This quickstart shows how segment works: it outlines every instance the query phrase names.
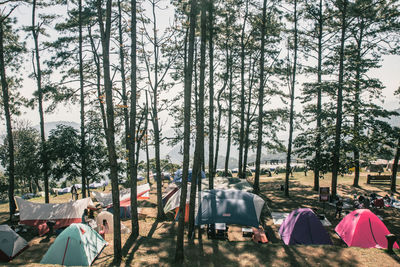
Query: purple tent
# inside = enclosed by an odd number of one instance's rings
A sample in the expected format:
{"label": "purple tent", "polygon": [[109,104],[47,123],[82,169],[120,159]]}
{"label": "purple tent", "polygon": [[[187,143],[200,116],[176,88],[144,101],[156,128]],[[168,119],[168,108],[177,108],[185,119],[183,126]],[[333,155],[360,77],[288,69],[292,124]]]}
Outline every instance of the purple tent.
{"label": "purple tent", "polygon": [[327,244],[332,245],[332,242],[326,230],[319,219],[311,209],[307,208],[303,208],[292,211],[282,224],[279,230],[279,233],[283,241],[286,245],[305,244],[305,245],[316,244]]}

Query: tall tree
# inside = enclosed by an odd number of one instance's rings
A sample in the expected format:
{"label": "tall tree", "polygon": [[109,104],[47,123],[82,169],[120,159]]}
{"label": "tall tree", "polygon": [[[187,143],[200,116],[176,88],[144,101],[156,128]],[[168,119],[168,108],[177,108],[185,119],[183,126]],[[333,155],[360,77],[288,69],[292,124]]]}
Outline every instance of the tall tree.
{"label": "tall tree", "polygon": [[175,254],[175,262],[182,263],[184,258],[184,246],[183,242],[184,236],[184,230],[185,210],[187,194],[187,187],[189,164],[190,135],[190,122],[191,92],[193,69],[194,46],[195,42],[196,17],[197,15],[197,0],[191,0],[190,3],[189,28],[190,26],[189,35],[189,47],[185,72],[184,89],[184,108],[185,112],[184,127],[184,145],[183,164],[182,183],[180,200],[178,228],[176,249]]}
{"label": "tall tree", "polygon": [[337,178],[339,169],[340,149],[341,136],[342,126],[342,118],[343,98],[344,76],[344,53],[346,36],[346,32],[348,24],[347,17],[348,0],[339,0],[335,3],[340,15],[340,22],[341,32],[339,54],[339,68],[337,90],[337,103],[336,118],[335,135],[335,139],[333,153],[331,189],[332,189],[332,198],[335,199],[337,192]]}
{"label": "tall tree", "polygon": [[102,9],[102,0],[97,0],[98,23],[99,21],[103,58],[103,74],[106,105],[107,129],[106,135],[108,155],[110,166],[110,174],[112,190],[112,198],[114,210],[113,222],[114,232],[114,240],[113,244],[114,250],[114,257],[117,261],[121,261],[121,238],[120,207],[118,181],[118,167],[115,143],[114,107],[113,104],[113,94],[110,70],[110,47],[111,25],[112,0],[107,0],[105,10]]}
{"label": "tall tree", "polygon": [[[194,227],[196,195],[196,191],[201,191],[201,179],[202,165],[204,157],[204,93],[205,89],[206,47],[206,36],[207,32],[206,25],[207,0],[201,0],[201,10],[200,29],[201,33],[200,54],[200,81],[198,95],[198,112],[196,112],[196,139],[194,157],[192,176],[191,187],[190,201],[189,214],[189,228],[188,235],[189,239],[193,239],[194,235]],[[199,234],[200,237],[200,231]]]}
{"label": "tall tree", "polygon": [[16,209],[16,207],[14,196],[15,172],[14,151],[13,134],[11,118],[10,103],[9,88],[6,75],[6,64],[4,56],[5,55],[4,44],[5,42],[4,37],[5,33],[4,29],[6,26],[6,21],[12,12],[16,7],[15,5],[7,14],[0,14],[0,75],[2,91],[2,97],[4,112],[6,119],[7,136],[8,144],[8,150],[9,162],[7,170],[9,179],[8,195],[9,199],[9,203],[10,221]]}
{"label": "tall tree", "polygon": [[[128,138],[129,142],[129,166],[131,186],[131,196],[137,196],[137,166],[135,158],[135,142],[136,134],[135,136],[136,126],[136,107],[137,99],[136,101],[137,93],[137,68],[136,53],[137,49],[136,24],[136,15],[137,5],[136,0],[131,0],[131,25],[130,29],[131,37],[131,94],[130,117],[130,129]],[[131,217],[132,233],[134,237],[139,236],[139,228],[137,206],[137,198],[133,197],[131,200]],[[147,110],[146,112],[146,129],[147,127]]]}
{"label": "tall tree", "polygon": [[214,176],[215,174],[213,165],[214,149],[214,50],[213,52],[214,47],[213,42],[214,42],[213,38],[214,32],[214,14],[213,12],[214,8],[213,4],[213,0],[208,0],[208,30],[209,52],[209,161],[208,165],[209,171],[209,189],[213,189],[214,185]]}
{"label": "tall tree", "polygon": [[260,29],[261,39],[261,46],[260,51],[261,49],[260,62],[260,68],[258,100],[258,106],[259,110],[258,121],[257,145],[256,158],[256,167],[255,178],[254,182],[253,189],[255,193],[259,193],[260,189],[259,185],[260,167],[261,155],[263,132],[263,123],[264,89],[264,62],[265,46],[266,24],[266,11],[267,1],[265,0],[263,1],[262,16],[262,21]]}
{"label": "tall tree", "polygon": [[291,163],[292,143],[294,123],[294,102],[295,96],[294,98],[296,80],[297,58],[298,43],[297,18],[298,14],[297,13],[297,0],[294,0],[294,9],[293,13],[294,25],[294,32],[293,30],[294,38],[294,46],[293,50],[294,54],[293,59],[293,68],[291,65],[289,68],[289,77],[291,77],[288,82],[289,82],[290,94],[289,92],[290,98],[290,104],[289,127],[289,136],[287,154],[286,164],[285,185],[285,196],[289,197],[289,177],[291,170],[290,161]]}
{"label": "tall tree", "polygon": [[44,126],[44,119],[43,98],[42,75],[42,71],[40,57],[39,36],[43,29],[42,28],[43,23],[37,22],[36,14],[38,5],[37,0],[33,0],[32,5],[32,20],[31,31],[34,41],[34,52],[35,60],[33,60],[34,74],[36,80],[37,86],[38,107],[39,113],[40,123],[41,145],[41,154],[42,172],[44,183],[45,199],[45,203],[49,203],[49,175],[48,173],[49,165],[47,156],[45,152],[46,150],[46,138]]}

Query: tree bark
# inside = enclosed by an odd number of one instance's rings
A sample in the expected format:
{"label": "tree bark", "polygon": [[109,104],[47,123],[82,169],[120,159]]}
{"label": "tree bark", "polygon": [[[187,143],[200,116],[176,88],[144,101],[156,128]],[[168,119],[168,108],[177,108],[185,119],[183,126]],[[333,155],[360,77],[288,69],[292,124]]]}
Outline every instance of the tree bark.
{"label": "tree bark", "polygon": [[354,151],[353,149],[355,168],[355,174],[353,184],[354,188],[359,186],[360,166],[360,156],[359,145],[360,139],[359,141],[360,131],[359,113],[360,103],[360,89],[361,67],[361,50],[363,37],[364,24],[362,20],[359,30],[360,30],[359,40],[356,40],[357,44],[357,59],[355,63],[356,65],[356,78],[355,85],[354,108],[354,126],[353,124],[354,137],[353,141],[354,145]]}
{"label": "tree bark", "polygon": [[108,126],[106,135],[108,155],[110,166],[110,174],[112,189],[112,197],[114,213],[113,216],[114,238],[113,247],[114,245],[114,258],[118,263],[121,259],[121,236],[120,207],[118,181],[118,167],[115,143],[114,107],[113,106],[113,96],[110,72],[110,61],[109,57],[110,45],[111,23],[112,0],[107,0],[106,5],[106,10],[105,27],[103,23],[103,12],[101,2],[101,0],[97,0],[98,18],[100,29],[103,57],[103,65],[104,83],[106,99],[106,106],[107,126]]}
{"label": "tree bark", "polygon": [[82,27],[82,0],[78,0],[79,34],[79,62],[80,96],[80,118],[81,122],[80,129],[80,141],[81,171],[82,193],[82,198],[86,198],[86,187],[89,192],[89,187],[87,186],[86,159],[86,145],[85,122],[85,114],[84,87],[83,64],[83,51],[82,44],[83,46]]}
{"label": "tree bark", "polygon": [[335,136],[335,141],[333,155],[332,178],[332,184],[331,182],[332,192],[332,199],[336,199],[337,189],[337,179],[339,167],[340,151],[340,143],[342,120],[342,113],[343,91],[344,67],[344,56],[345,34],[347,26],[346,23],[347,8],[348,0],[342,0],[340,8],[341,8],[341,33],[339,59],[339,69],[338,82],[337,105],[336,123]]}
{"label": "tree bark", "polygon": [[233,94],[232,89],[233,91],[233,64],[232,51],[230,51],[230,55],[227,59],[229,78],[229,97],[228,102],[229,100],[228,115],[228,123],[227,144],[227,148],[225,160],[225,174],[227,177],[229,166],[230,153],[232,130],[232,110]]}
{"label": "tree bark", "polygon": [[253,190],[257,195],[260,190],[259,183],[260,169],[261,151],[262,147],[263,125],[263,117],[264,85],[264,60],[265,48],[266,22],[266,10],[267,0],[263,1],[262,15],[261,36],[261,46],[260,51],[261,49],[260,66],[260,81],[258,101],[259,108],[258,121],[258,136],[257,140],[256,163],[256,167],[255,178],[253,186]]}
{"label": "tree bark", "polygon": [[[135,160],[135,154],[136,122],[137,82],[137,63],[136,58],[137,58],[136,23],[136,12],[137,6],[136,0],[131,0],[131,69],[131,91],[130,120],[126,119],[126,121],[130,121],[129,127],[127,127],[128,133],[127,137],[129,153],[129,166],[131,186],[131,218],[132,234],[135,238],[139,236],[138,209],[137,208],[137,160]],[[122,46],[122,37],[120,37],[120,47]],[[122,35],[122,28],[120,31],[120,36]],[[123,63],[120,70],[123,71]],[[123,61],[122,57],[120,61]],[[126,114],[127,118],[129,116]],[[120,4],[120,0],[118,3]]]}
{"label": "tree bark", "polygon": [[224,92],[224,86],[219,92],[217,98],[218,111],[217,126],[217,130],[216,145],[215,152],[214,169],[214,173],[216,173],[217,166],[218,162],[219,148],[220,135],[221,129],[221,124],[222,110],[221,97],[223,90]]}
{"label": "tree bark", "polygon": [[176,249],[175,256],[175,263],[182,263],[184,258],[183,240],[184,234],[184,226],[185,212],[187,192],[187,187],[189,163],[190,135],[190,121],[191,95],[192,77],[193,67],[194,45],[195,32],[196,24],[197,4],[197,0],[191,0],[190,14],[189,21],[190,25],[189,38],[188,61],[187,68],[185,71],[184,92],[184,144],[183,167],[181,193],[180,200],[178,228]]}
{"label": "tree bark", "polygon": [[[202,165],[204,157],[204,94],[205,88],[206,48],[206,24],[207,0],[201,0],[201,32],[200,55],[200,79],[198,99],[198,112],[196,115],[196,139],[194,159],[193,169],[192,173],[191,190],[190,198],[189,217],[189,228],[188,235],[189,239],[194,239],[194,228],[196,193],[196,186],[199,192],[201,191],[201,179]],[[200,230],[199,235],[200,237]]]}
{"label": "tree bark", "polygon": [[396,147],[396,152],[394,160],[392,169],[391,184],[391,190],[393,193],[397,191],[396,188],[396,184],[398,165],[399,160],[400,156],[400,138],[399,136],[398,142],[397,149]]}
{"label": "tree bark", "polygon": [[37,1],[33,0],[32,5],[32,33],[34,41],[36,66],[35,70],[36,78],[38,93],[38,102],[40,123],[41,143],[41,161],[43,165],[42,167],[42,171],[44,183],[45,195],[45,203],[49,203],[49,183],[48,168],[49,170],[48,164],[48,160],[46,152],[46,141],[44,125],[43,97],[42,84],[42,78],[39,50],[40,52],[38,39],[39,37],[39,30],[36,25],[36,13]]}
{"label": "tree bark", "polygon": [[322,120],[321,116],[322,110],[322,84],[321,86],[322,78],[322,41],[323,19],[323,15],[322,11],[323,5],[322,0],[320,0],[319,5],[319,13],[318,26],[319,30],[318,35],[318,55],[317,78],[318,82],[317,93],[317,111],[316,118],[317,122],[316,129],[317,136],[316,137],[316,151],[314,161],[314,185],[313,190],[318,192],[319,188],[319,178],[320,168],[321,146],[321,130]]}
{"label": "tree bark", "polygon": [[12,219],[12,215],[15,214],[16,206],[14,198],[15,176],[15,168],[14,149],[14,145],[12,129],[11,115],[9,103],[10,102],[8,82],[7,81],[5,65],[4,54],[4,35],[3,24],[5,19],[1,18],[0,23],[0,73],[2,92],[4,112],[6,120],[9,161],[8,169],[9,183],[8,189],[9,205],[9,210],[10,220]]}
{"label": "tree bark", "polygon": [[215,174],[213,165],[214,147],[214,52],[213,41],[214,27],[213,22],[214,24],[213,11],[214,7],[213,6],[213,0],[208,0],[208,20],[209,42],[209,100],[209,167],[208,165],[209,171],[209,189],[213,189],[214,185],[214,176]]}
{"label": "tree bark", "polygon": [[290,89],[290,109],[289,136],[286,167],[285,184],[285,196],[288,197],[289,195],[289,176],[291,171],[291,167],[290,163],[291,161],[292,145],[294,117],[294,98],[296,77],[297,61],[298,40],[297,25],[297,0],[295,0],[294,3],[294,59],[292,73],[290,73],[292,77]]}
{"label": "tree bark", "polygon": [[245,45],[244,41],[245,37],[245,31],[248,13],[248,7],[249,1],[246,1],[245,15],[244,16],[242,29],[241,33],[240,44],[241,53],[240,51],[241,69],[240,68],[241,77],[241,85],[240,108],[240,124],[239,143],[239,147],[238,178],[245,178],[243,171],[243,151],[244,145],[245,113],[245,56]]}

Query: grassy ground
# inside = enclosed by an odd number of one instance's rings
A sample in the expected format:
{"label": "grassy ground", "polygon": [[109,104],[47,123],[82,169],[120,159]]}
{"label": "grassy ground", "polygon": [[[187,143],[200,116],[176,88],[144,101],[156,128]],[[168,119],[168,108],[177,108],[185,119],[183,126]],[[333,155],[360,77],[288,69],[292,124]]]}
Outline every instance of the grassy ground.
{"label": "grassy ground", "polygon": [[[383,266],[400,266],[400,254],[390,255],[383,250],[377,249],[348,248],[334,233],[334,228],[340,220],[334,218],[335,208],[327,205],[324,211],[332,226],[327,228],[334,243],[334,246],[285,246],[279,238],[278,232],[279,226],[274,225],[269,211],[277,211],[288,212],[300,207],[310,207],[322,212],[324,207],[318,201],[318,194],[312,190],[313,180],[313,175],[310,171],[306,177],[303,173],[295,173],[294,177],[290,179],[290,197],[286,198],[279,189],[284,179],[283,174],[261,178],[261,195],[267,202],[262,213],[261,220],[270,242],[266,244],[257,244],[252,242],[250,238],[241,237],[241,228],[237,226],[230,226],[229,231],[229,241],[208,240],[204,234],[202,240],[195,239],[194,244],[185,243],[185,266],[350,266]],[[153,265],[168,266],[173,265],[175,249],[175,236],[177,225],[170,215],[168,220],[161,222],[156,221],[156,196],[154,183],[149,200],[140,201],[140,205],[147,216],[139,220],[140,228],[140,237],[136,240],[131,240],[128,234],[122,236],[123,257],[122,266],[146,266]],[[39,237],[30,232],[20,234],[29,241],[30,247],[10,263],[10,265],[23,265],[36,266],[56,237]],[[342,196],[351,198],[354,193],[369,194],[373,192],[382,195],[389,193],[389,184],[366,185],[366,173],[362,173],[359,188],[352,188],[352,176],[339,177],[338,194]],[[382,217],[385,224],[392,233],[400,235],[400,211],[393,208],[385,208],[374,212]],[[113,264],[113,235],[106,235],[106,239],[109,244],[93,264],[100,266],[107,266]],[[7,221],[8,204],[0,204],[0,223]],[[70,198],[70,194],[50,198],[52,202],[65,202]],[[321,186],[330,186],[330,175],[326,175],[324,179],[320,180]],[[31,201],[44,202],[43,198],[36,198]],[[122,221],[126,226],[130,227],[130,221]]]}

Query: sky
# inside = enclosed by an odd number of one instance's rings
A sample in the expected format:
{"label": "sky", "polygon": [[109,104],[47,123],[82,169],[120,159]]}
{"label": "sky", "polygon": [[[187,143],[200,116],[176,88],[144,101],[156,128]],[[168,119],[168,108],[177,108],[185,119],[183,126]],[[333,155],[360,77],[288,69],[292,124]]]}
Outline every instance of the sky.
{"label": "sky", "polygon": [[[400,87],[400,56],[384,56],[383,59],[381,68],[370,71],[369,76],[378,78],[384,84],[385,88],[383,92],[385,99],[383,106],[387,109],[391,110],[400,108],[400,96],[394,96],[394,91]],[[78,106],[70,105],[59,105],[53,114],[45,114],[45,122],[62,121],[68,121],[79,122],[80,118]],[[27,77],[32,71],[30,60],[25,63],[23,72],[24,82],[21,92],[25,97],[32,98],[32,93],[36,90],[35,81]],[[13,14],[18,20],[20,25],[29,25],[31,22],[31,8],[28,6],[23,6],[16,9]],[[33,126],[39,124],[39,116],[38,111],[24,108],[23,110],[23,115],[17,119],[29,120]],[[167,26],[171,20],[172,16],[171,10],[165,10],[163,11],[158,11],[158,20],[160,25]],[[58,6],[53,6],[50,11],[60,14],[65,14],[67,8]],[[162,121],[166,122],[166,128],[173,123],[166,112],[161,117]],[[5,121],[0,122],[0,135],[5,134]],[[182,86],[177,86],[171,92],[177,94],[182,90]],[[31,48],[32,39],[29,35],[27,41],[29,47]],[[51,38],[55,38],[55,31],[50,29]],[[296,103],[297,112],[301,110],[301,105]],[[297,86],[297,96],[301,87],[301,86]],[[302,79],[301,77],[299,81],[301,83]],[[57,76],[52,78],[57,79]]]}

